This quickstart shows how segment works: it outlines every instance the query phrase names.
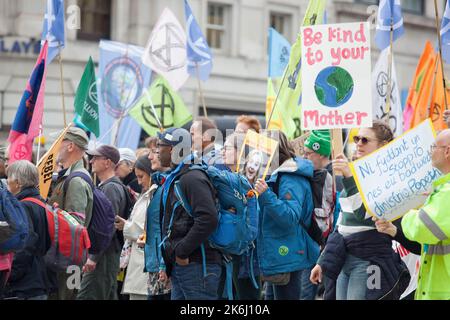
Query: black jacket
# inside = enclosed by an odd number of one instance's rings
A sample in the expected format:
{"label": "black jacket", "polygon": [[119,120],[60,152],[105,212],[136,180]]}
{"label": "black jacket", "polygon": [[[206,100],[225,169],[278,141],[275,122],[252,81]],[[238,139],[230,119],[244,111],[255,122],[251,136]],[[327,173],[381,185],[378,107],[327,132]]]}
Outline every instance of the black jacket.
{"label": "black jacket", "polygon": [[139,185],[138,180],[136,176],[134,171],[132,171],[132,172],[122,179],[122,181],[124,185],[129,187],[135,192],[140,194],[142,191],[142,187]]}
{"label": "black jacket", "polygon": [[370,262],[370,265],[378,266],[380,269],[380,289],[371,289],[366,291],[366,299],[371,300],[376,300],[380,299],[387,300],[398,300],[409,284],[410,278],[409,272],[406,265],[402,262],[400,257],[392,248],[392,240],[388,235],[382,234],[375,230],[360,232],[344,237],[336,231],[332,233],[328,239],[320,264],[324,273],[331,281],[335,281],[341,271],[346,259],[346,255],[349,254]]}
{"label": "black jacket", "polygon": [[[193,217],[190,216],[182,206],[178,206],[174,212],[173,224],[171,229],[170,236],[164,244],[163,256],[166,264],[168,274],[169,274],[177,256],[183,259],[189,258],[189,262],[195,262],[202,263],[201,243],[205,246],[206,263],[221,263],[221,256],[218,250],[211,248],[208,242],[208,238],[216,229],[218,222],[218,218],[216,204],[215,190],[209,179],[205,173],[199,170],[189,170],[188,164],[178,173],[180,188],[192,209]],[[161,197],[162,227],[162,239],[168,234],[171,217],[174,206],[178,200],[174,192],[174,183],[172,183],[167,196],[167,203],[164,211],[164,197]]]}
{"label": "black jacket", "polygon": [[[44,260],[44,256],[50,248],[51,242],[45,209],[35,203],[29,202],[22,202],[29,216],[33,226],[34,235],[32,236],[25,249],[15,254],[12,266],[11,276],[8,282],[8,291],[7,295],[11,297],[28,298],[36,296],[43,295],[48,293],[48,281],[46,268]],[[39,191],[35,188],[26,188],[16,195],[19,201],[28,198],[35,198],[41,201],[44,201],[40,196]]]}

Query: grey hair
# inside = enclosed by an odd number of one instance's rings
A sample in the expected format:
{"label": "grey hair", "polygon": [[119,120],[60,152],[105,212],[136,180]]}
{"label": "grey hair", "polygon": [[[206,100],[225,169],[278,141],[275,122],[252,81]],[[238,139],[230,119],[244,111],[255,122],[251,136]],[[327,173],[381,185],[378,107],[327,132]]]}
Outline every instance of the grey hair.
{"label": "grey hair", "polygon": [[21,188],[34,187],[38,187],[39,183],[39,175],[37,167],[33,165],[30,161],[26,160],[19,160],[8,166],[6,172],[8,179],[12,180],[16,180],[21,187]]}

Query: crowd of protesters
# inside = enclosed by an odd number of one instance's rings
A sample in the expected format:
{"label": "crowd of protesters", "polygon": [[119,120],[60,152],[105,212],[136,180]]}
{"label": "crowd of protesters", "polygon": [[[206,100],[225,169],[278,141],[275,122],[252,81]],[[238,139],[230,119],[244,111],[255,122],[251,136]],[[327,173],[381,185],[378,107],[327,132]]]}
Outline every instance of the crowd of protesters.
{"label": "crowd of protesters", "polygon": [[[450,196],[450,130],[440,131],[431,151],[432,165],[442,173],[423,207],[411,211],[393,223],[373,218],[367,213],[347,159],[358,159],[382,147],[394,139],[391,129],[384,122],[375,120],[371,128],[361,128],[354,138],[356,148],[353,155],[339,154],[331,161],[331,138],[328,130],[311,131],[300,149],[296,149],[281,131],[263,130],[256,117],[242,116],[237,119],[234,133],[227,136],[223,142],[216,140],[216,124],[208,118],[197,118],[189,129],[171,128],[145,140],[145,147],[135,151],[103,144],[92,150],[88,149],[89,137],[81,128],[73,127],[66,132],[57,157],[58,166],[47,200],[40,197],[38,169],[30,161],[22,160],[7,166],[7,155],[0,157],[0,189],[2,196],[9,191],[24,209],[32,227],[25,248],[16,252],[0,252],[0,297],[4,299],[43,300],[49,299],[70,300],[211,300],[224,299],[226,288],[226,259],[232,262],[232,289],[235,300],[312,300],[320,298],[334,300],[398,300],[408,285],[411,277],[405,264],[392,246],[393,239],[422,258],[415,299],[450,299],[450,221],[448,200]],[[107,197],[115,216],[108,248],[96,253],[90,252],[83,264],[80,285],[75,288],[68,285],[72,273],[50,268],[45,259],[52,242],[45,208],[32,199],[58,207],[64,211],[83,215],[82,224],[89,230],[95,211],[95,193],[97,188]],[[257,195],[258,232],[250,248],[242,254],[226,256],[208,240],[220,223],[217,205],[219,194],[204,170],[191,170],[191,164],[200,162],[205,166],[244,177]],[[276,163],[265,178],[261,176],[264,160],[260,153],[247,150],[242,164],[240,158],[245,136],[249,130],[277,140]],[[368,287],[371,266],[377,266],[381,272],[378,286]],[[0,220],[0,243],[6,240],[12,226]],[[312,226],[318,227],[321,241],[311,236]],[[183,193],[186,204],[180,205],[178,192]]]}

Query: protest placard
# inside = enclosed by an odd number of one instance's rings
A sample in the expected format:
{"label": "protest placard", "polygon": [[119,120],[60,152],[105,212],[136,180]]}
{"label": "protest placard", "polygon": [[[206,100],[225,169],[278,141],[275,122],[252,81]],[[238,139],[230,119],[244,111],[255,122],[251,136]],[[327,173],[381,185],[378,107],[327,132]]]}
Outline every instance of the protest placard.
{"label": "protest placard", "polygon": [[440,174],[438,170],[432,167],[431,156],[431,145],[435,140],[436,134],[429,118],[415,128],[408,131],[395,140],[372,153],[350,164],[351,169],[364,204],[368,213],[380,219],[391,221],[398,219],[411,209],[415,209],[423,204],[427,197],[426,193],[430,192],[432,188],[432,182],[438,178]]}
{"label": "protest placard", "polygon": [[241,165],[245,166],[243,171],[247,170],[246,175],[248,178],[249,176],[255,177],[255,180],[259,178],[264,179],[269,171],[278,146],[278,141],[275,140],[257,133],[253,130],[249,130],[245,137],[237,163],[237,168],[238,172],[242,169]]}
{"label": "protest placard", "polygon": [[302,82],[303,86],[302,101],[302,115],[301,124],[303,130],[322,129],[331,129],[361,127],[371,127],[372,121],[371,76],[370,35],[368,22],[353,23],[308,26],[301,28],[302,42]]}
{"label": "protest placard", "polygon": [[52,176],[56,168],[56,159],[62,142],[65,135],[72,124],[69,124],[60,134],[50,148],[45,154],[39,161],[37,166],[39,174],[39,185],[40,195],[45,199],[47,198],[50,187],[52,180]]}

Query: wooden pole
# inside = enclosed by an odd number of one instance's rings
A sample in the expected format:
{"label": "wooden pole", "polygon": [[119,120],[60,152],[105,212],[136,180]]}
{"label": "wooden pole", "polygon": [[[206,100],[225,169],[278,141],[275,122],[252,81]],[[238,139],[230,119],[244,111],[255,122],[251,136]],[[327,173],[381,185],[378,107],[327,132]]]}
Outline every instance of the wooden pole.
{"label": "wooden pole", "polygon": [[199,69],[198,62],[196,62],[196,70],[198,83],[199,93],[202,103],[204,114],[205,117],[208,118],[206,106],[204,96],[202,89],[200,78],[200,74]]}
{"label": "wooden pole", "polygon": [[388,57],[388,77],[386,104],[386,122],[389,123],[389,117],[391,109],[391,102],[392,80],[392,71],[393,49],[393,19],[391,16],[390,29],[390,43]]}
{"label": "wooden pole", "polygon": [[62,61],[61,50],[61,46],[60,44],[58,45],[59,49],[59,57],[60,75],[60,79],[61,89],[62,99],[63,113],[64,123],[64,127],[67,127],[66,109],[65,104],[64,92],[63,73]]}
{"label": "wooden pole", "polygon": [[434,0],[435,13],[436,17],[436,30],[438,38],[439,50],[439,57],[441,65],[442,77],[444,92],[445,111],[446,110],[448,110],[447,95],[447,88],[445,78],[444,68],[442,54],[442,46],[440,33],[439,24],[439,17],[437,5],[437,0]]}
{"label": "wooden pole", "polygon": [[431,102],[433,98],[433,95],[434,89],[436,85],[437,76],[438,66],[438,59],[436,59],[434,69],[434,75],[432,83],[430,96],[428,100],[427,108],[428,112],[427,110],[428,117],[431,117]]}
{"label": "wooden pole", "polygon": [[40,151],[42,134],[42,124],[40,124],[39,127],[38,145],[37,149],[36,162],[34,163],[38,164],[40,159]]}

